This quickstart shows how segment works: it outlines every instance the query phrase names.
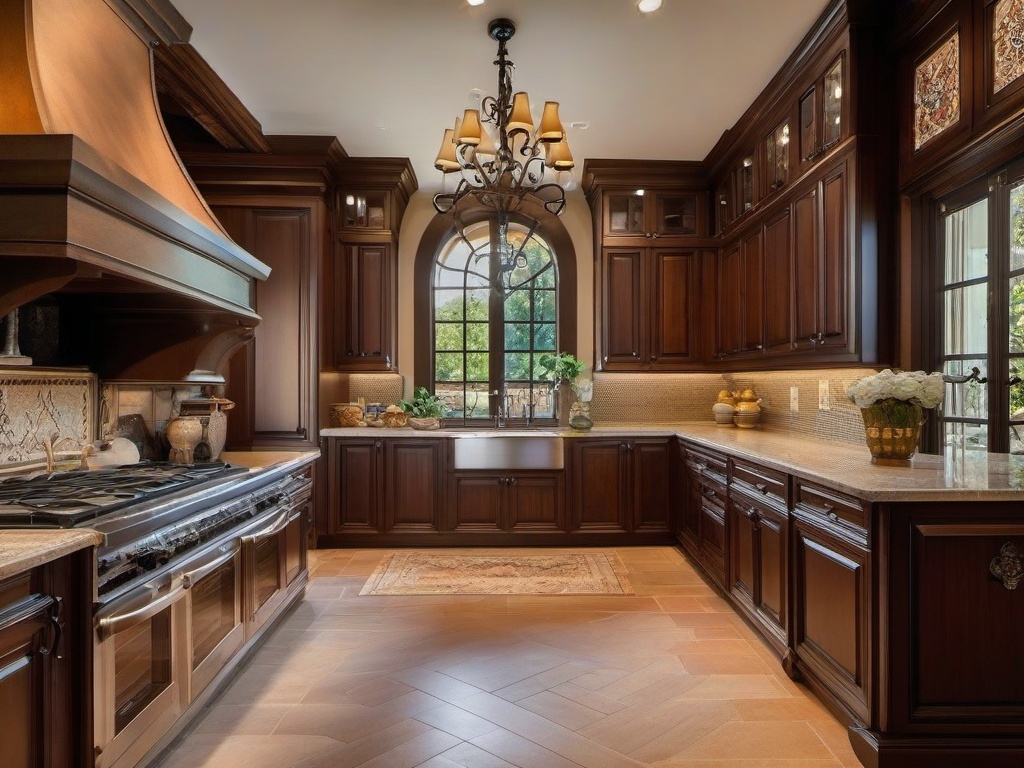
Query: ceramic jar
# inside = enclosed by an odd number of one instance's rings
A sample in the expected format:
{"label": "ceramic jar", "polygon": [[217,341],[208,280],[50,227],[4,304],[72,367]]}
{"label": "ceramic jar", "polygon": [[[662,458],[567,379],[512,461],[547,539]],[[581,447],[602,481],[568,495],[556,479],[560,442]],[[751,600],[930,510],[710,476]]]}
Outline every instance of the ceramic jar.
{"label": "ceramic jar", "polygon": [[169,420],[165,428],[165,435],[171,447],[169,457],[170,463],[183,464],[194,464],[194,450],[203,438],[203,425],[199,417],[187,416]]}
{"label": "ceramic jar", "polygon": [[733,418],[736,409],[732,404],[725,402],[718,402],[712,406],[712,410],[715,422],[720,426],[733,426]]}
{"label": "ceramic jar", "polygon": [[760,420],[761,410],[758,402],[741,402],[736,405],[735,413],[733,420],[736,426],[744,428],[753,428],[757,426]]}

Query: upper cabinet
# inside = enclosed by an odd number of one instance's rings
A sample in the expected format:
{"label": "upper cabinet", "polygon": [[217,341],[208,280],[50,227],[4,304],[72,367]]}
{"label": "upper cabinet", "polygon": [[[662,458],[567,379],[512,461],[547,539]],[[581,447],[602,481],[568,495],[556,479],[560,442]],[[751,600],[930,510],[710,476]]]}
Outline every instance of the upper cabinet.
{"label": "upper cabinet", "polygon": [[700,295],[704,261],[714,261],[714,241],[708,240],[709,224],[707,181],[700,163],[588,160],[584,170],[584,183],[594,216],[599,289],[597,313],[598,362],[602,370],[695,370],[703,365]]}
{"label": "upper cabinet", "polygon": [[324,332],[329,340],[326,368],[342,371],[387,371],[396,369],[395,350],[397,346],[397,275],[398,233],[407,203],[417,184],[409,160],[394,158],[348,159],[342,164],[335,196],[335,243],[327,281],[332,311],[327,316],[329,325]]}
{"label": "upper cabinet", "polygon": [[716,232],[721,239],[715,308],[717,333],[711,361],[735,369],[884,363],[892,350],[878,350],[878,326],[889,318],[878,300],[892,277],[879,269],[894,248],[892,223],[893,147],[879,139],[883,118],[876,113],[894,95],[892,78],[879,77],[876,51],[887,34],[879,18],[863,18],[864,8],[850,9],[848,3],[833,3],[746,114],[723,137],[707,159],[716,201]]}

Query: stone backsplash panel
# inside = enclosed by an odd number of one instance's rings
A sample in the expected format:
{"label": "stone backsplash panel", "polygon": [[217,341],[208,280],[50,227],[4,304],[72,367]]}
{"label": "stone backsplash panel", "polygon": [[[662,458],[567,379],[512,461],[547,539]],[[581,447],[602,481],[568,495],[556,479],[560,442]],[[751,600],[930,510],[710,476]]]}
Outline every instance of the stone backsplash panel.
{"label": "stone backsplash panel", "polygon": [[97,382],[95,375],[87,372],[61,371],[27,368],[0,368],[0,471],[44,463],[46,456],[44,445],[47,438],[53,438],[54,453],[67,457],[80,455],[81,447],[95,439],[95,413]]}

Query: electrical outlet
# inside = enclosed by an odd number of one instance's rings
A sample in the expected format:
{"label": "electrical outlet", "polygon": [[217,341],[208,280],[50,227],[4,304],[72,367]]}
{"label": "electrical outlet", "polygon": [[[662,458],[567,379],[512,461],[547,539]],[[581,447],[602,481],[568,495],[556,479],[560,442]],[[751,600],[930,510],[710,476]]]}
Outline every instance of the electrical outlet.
{"label": "electrical outlet", "polygon": [[799,411],[799,386],[790,386],[790,413],[796,413]]}
{"label": "electrical outlet", "polygon": [[827,380],[819,380],[818,406],[819,410],[827,411],[831,409],[829,381]]}

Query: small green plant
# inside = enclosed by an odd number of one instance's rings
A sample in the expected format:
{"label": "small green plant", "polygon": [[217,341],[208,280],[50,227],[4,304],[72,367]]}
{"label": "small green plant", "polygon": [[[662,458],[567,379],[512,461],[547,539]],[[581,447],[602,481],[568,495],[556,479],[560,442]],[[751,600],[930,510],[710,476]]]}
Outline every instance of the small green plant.
{"label": "small green plant", "polygon": [[548,373],[555,388],[559,386],[562,380],[567,380],[571,383],[580,375],[585,368],[585,364],[570,353],[562,352],[555,354],[543,354],[538,360],[539,365]]}
{"label": "small green plant", "polygon": [[432,394],[423,385],[415,388],[413,397],[408,400],[402,400],[397,404],[414,418],[441,418],[445,416],[447,408],[442,398]]}

